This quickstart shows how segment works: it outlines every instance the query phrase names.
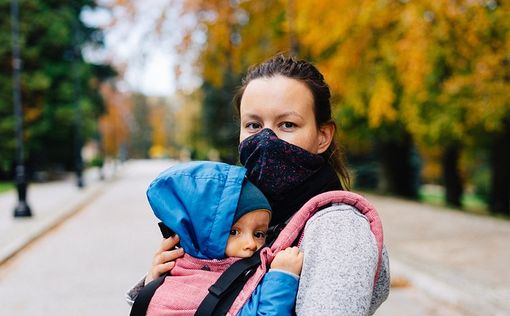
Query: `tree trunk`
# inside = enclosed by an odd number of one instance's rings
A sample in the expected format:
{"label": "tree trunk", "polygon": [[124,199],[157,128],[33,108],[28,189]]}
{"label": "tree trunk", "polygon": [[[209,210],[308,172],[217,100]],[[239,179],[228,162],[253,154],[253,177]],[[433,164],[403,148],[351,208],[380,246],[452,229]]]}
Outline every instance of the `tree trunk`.
{"label": "tree trunk", "polygon": [[378,153],[382,169],[382,177],[381,182],[385,184],[383,190],[399,196],[415,199],[418,197],[419,175],[419,169],[417,161],[417,156],[410,135],[405,134],[400,141],[384,142],[378,143]]}
{"label": "tree trunk", "polygon": [[463,192],[463,186],[462,181],[459,170],[460,146],[459,144],[451,144],[446,147],[443,152],[442,159],[442,168],[444,185],[446,190],[445,202],[449,205],[457,207],[462,207],[461,200]]}
{"label": "tree trunk", "polygon": [[493,138],[494,141],[491,150],[491,176],[490,209],[492,213],[510,215],[510,124],[508,121],[503,132],[503,133]]}

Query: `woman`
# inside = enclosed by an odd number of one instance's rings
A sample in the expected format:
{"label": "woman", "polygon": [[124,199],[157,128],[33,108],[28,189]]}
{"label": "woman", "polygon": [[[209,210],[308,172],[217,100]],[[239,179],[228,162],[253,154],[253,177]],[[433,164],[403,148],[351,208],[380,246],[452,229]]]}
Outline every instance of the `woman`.
{"label": "woman", "polygon": [[[272,223],[275,233],[308,200],[321,193],[342,188],[342,184],[349,185],[349,177],[334,140],[336,126],[331,115],[330,91],[321,73],[309,62],[279,55],[249,70],[234,101],[240,116],[240,161],[248,169],[248,178],[261,189],[269,200],[273,209]],[[301,246],[305,258],[297,297],[296,310],[297,315],[311,315],[319,313],[330,315],[372,315],[389,294],[389,270],[387,253],[383,249],[383,258],[380,272],[374,284],[378,260],[376,243],[367,219],[353,206],[342,204],[333,204],[314,215],[306,225]],[[146,279],[146,283],[172,268],[176,258],[182,255],[182,250],[171,250],[178,241],[178,237],[164,240],[154,258],[153,265]],[[128,294],[132,297],[136,296],[136,287]]]}

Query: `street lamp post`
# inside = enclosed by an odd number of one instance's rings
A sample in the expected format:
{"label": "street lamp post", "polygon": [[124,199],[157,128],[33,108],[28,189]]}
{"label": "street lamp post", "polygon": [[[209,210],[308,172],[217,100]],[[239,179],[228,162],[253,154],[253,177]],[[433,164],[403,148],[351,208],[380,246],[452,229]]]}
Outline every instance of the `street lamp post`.
{"label": "street lamp post", "polygon": [[82,147],[82,135],[81,131],[82,127],[80,101],[81,96],[80,67],[80,59],[81,54],[80,47],[80,41],[79,8],[77,2],[72,2],[76,5],[77,15],[73,24],[74,32],[73,56],[74,58],[74,103],[75,107],[74,112],[74,126],[75,130],[74,137],[74,159],[76,178],[76,183],[79,188],[83,188],[85,185],[83,177],[83,161],[81,153]]}
{"label": "street lamp post", "polygon": [[11,19],[12,41],[13,78],[13,96],[14,110],[16,125],[16,158],[15,179],[18,195],[18,204],[14,211],[14,217],[28,217],[32,216],[31,210],[26,200],[27,186],[27,178],[24,163],[23,123],[23,119],[20,84],[20,75],[22,64],[20,56],[19,37],[19,8],[17,0],[11,0]]}

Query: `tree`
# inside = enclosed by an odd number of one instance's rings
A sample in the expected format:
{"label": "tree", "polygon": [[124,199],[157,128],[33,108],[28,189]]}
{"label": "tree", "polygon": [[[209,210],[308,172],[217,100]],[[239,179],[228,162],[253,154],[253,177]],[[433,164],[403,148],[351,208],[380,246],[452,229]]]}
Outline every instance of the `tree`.
{"label": "tree", "polygon": [[[347,126],[364,119],[370,130],[371,137],[378,139],[382,136],[392,142],[407,138],[404,134],[409,133],[418,145],[427,147],[440,145],[443,149],[444,174],[448,203],[459,205],[463,181],[460,174],[459,157],[466,146],[483,146],[481,139],[493,138],[492,151],[493,180],[500,184],[492,186],[502,193],[491,195],[502,201],[491,204],[508,205],[508,170],[494,157],[507,157],[502,145],[506,140],[510,101],[508,94],[503,92],[508,90],[509,6],[508,1],[366,1],[359,3],[348,1],[323,1],[319,3],[304,0],[297,3],[297,30],[301,47],[306,47],[309,55],[314,56],[339,95],[340,114],[346,114]],[[336,6],[343,10],[332,10]]]}
{"label": "tree", "polygon": [[[471,181],[467,177],[476,166],[459,163],[466,154],[477,149],[489,152],[492,171],[491,209],[508,213],[510,180],[506,148],[510,112],[509,89],[509,59],[510,2],[506,1],[387,1],[371,0],[359,2],[343,0],[257,1],[183,1],[181,16],[189,21],[178,49],[184,57],[193,52],[195,68],[204,80],[204,113],[228,113],[221,94],[230,91],[229,80],[239,77],[250,64],[257,63],[279,51],[289,51],[314,62],[324,74],[334,94],[335,116],[340,123],[340,142],[363,153],[374,153],[378,156],[388,191],[408,197],[417,197],[420,160],[416,152],[429,150],[440,152],[447,203],[459,206],[465,183]],[[216,120],[213,124],[227,124]],[[221,120],[229,119],[226,114]]]}
{"label": "tree", "polygon": [[[95,1],[87,0],[70,2],[66,1],[52,1],[26,0],[20,2],[20,37],[21,55],[23,63],[21,79],[25,127],[25,140],[27,144],[27,158],[33,170],[41,170],[52,168],[64,168],[71,169],[73,165],[73,137],[68,137],[75,133],[74,127],[76,103],[80,109],[83,138],[94,134],[96,129],[96,119],[103,110],[102,99],[98,93],[99,83],[104,79],[114,74],[111,68],[105,65],[94,65],[86,63],[83,59],[80,48],[86,43],[93,46],[102,45],[100,31],[86,26],[79,18],[81,9],[85,7],[95,8]],[[0,132],[4,140],[0,145],[0,155],[1,165],[4,170],[12,165],[14,149],[14,123],[12,107],[11,53],[9,5],[11,1],[3,0],[0,4],[0,47],[1,72],[0,81]]]}

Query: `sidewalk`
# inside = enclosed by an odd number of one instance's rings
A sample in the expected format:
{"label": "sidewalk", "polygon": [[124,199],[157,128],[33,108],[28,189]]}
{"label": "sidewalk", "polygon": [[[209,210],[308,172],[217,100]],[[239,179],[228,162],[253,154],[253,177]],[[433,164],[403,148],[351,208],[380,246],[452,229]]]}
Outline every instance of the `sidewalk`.
{"label": "sidewalk", "polygon": [[383,222],[385,242],[389,253],[392,279],[404,278],[409,281],[410,285],[423,290],[435,299],[454,305],[468,315],[510,315],[510,245],[510,222],[497,219],[468,214],[462,212],[389,197],[384,197],[366,194],[368,198],[378,210]]}
{"label": "sidewalk", "polygon": [[[424,292],[433,299],[431,303],[443,302],[463,312],[454,315],[510,315],[510,271],[507,267],[510,262],[510,222],[478,216],[389,197],[365,194],[378,210],[383,222],[386,245],[390,256],[391,274],[393,280],[402,279],[409,281],[410,287]],[[85,175],[86,187],[81,190],[76,187],[74,177],[61,181],[42,184],[34,184],[29,187],[28,198],[33,214],[32,218],[14,219],[12,215],[17,198],[15,190],[0,195],[0,265],[38,237],[64,221],[101,194],[108,191],[108,187],[129,165],[129,161],[127,166],[120,167],[115,175],[110,168],[106,175],[106,180],[100,182],[97,170],[90,170]],[[401,305],[397,304],[394,314],[402,314]],[[449,315],[443,310],[434,315]],[[394,289],[395,297],[403,298],[397,294],[399,289]],[[412,310],[413,306],[407,306],[407,310]],[[443,305],[437,303],[438,309]]]}
{"label": "sidewalk", "polygon": [[121,166],[116,167],[112,164],[104,167],[104,180],[100,180],[99,170],[95,168],[89,169],[84,172],[84,179],[85,187],[81,189],[77,187],[74,173],[63,180],[41,183],[29,184],[27,195],[28,203],[32,211],[32,217],[24,218],[14,218],[13,213],[18,199],[16,190],[0,193],[0,266],[31,242],[61,223],[78,211],[89,202],[100,194],[107,185],[116,178]]}

